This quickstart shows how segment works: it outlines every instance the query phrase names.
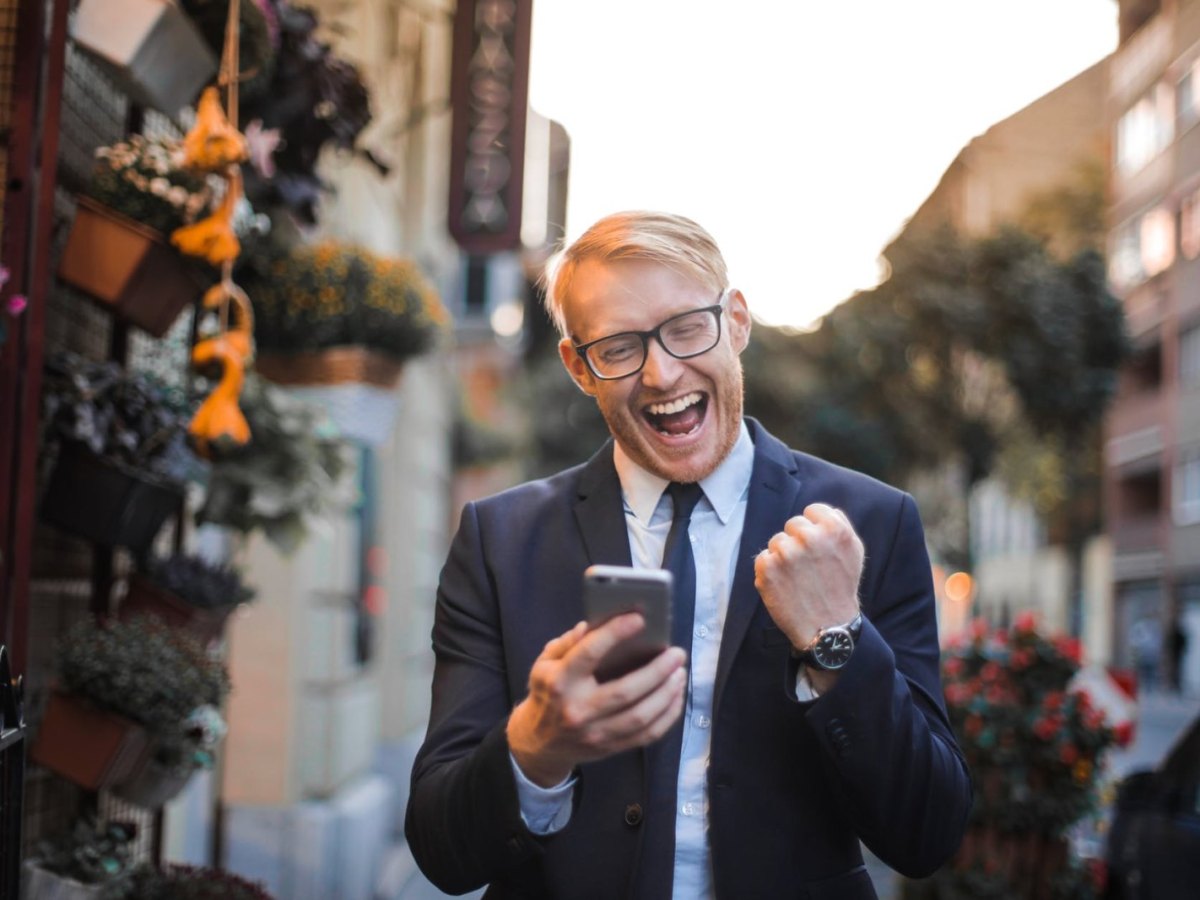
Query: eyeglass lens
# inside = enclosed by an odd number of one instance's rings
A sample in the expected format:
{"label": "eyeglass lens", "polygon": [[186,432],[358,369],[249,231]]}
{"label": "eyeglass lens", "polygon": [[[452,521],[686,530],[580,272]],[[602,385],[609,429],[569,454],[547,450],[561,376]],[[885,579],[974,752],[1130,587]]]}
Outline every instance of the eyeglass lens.
{"label": "eyeglass lens", "polygon": [[[685,358],[698,355],[712,349],[719,339],[719,311],[706,309],[682,315],[664,322],[657,331],[659,341],[668,353],[678,358]],[[601,340],[589,348],[589,360],[599,376],[607,378],[616,378],[636,372],[644,364],[648,339],[637,333],[626,333]]]}

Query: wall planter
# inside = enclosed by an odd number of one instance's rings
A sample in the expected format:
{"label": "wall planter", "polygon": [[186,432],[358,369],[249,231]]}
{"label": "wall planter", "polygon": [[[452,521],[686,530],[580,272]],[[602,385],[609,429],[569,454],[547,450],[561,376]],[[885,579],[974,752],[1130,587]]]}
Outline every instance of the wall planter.
{"label": "wall planter", "polygon": [[181,486],[102,458],[77,442],[63,442],[41,503],[40,516],[43,521],[79,537],[108,546],[123,546],[140,555],[148,549],[167,518],[182,507],[184,494]]}
{"label": "wall planter", "polygon": [[118,316],[157,337],[161,337],[175,321],[184,308],[192,304],[209,282],[204,273],[169,246],[160,234],[86,197],[81,197],[58,271],[59,278],[108,307]]}
{"label": "wall planter", "polygon": [[121,603],[119,611],[120,618],[126,619],[139,614],[154,615],[173,627],[188,631],[207,644],[222,637],[227,618],[236,607],[236,604],[211,609],[198,607],[141,575],[135,574],[129,578],[127,593]]}
{"label": "wall planter", "polygon": [[150,740],[145,730],[129,719],[91,706],[69,694],[57,690],[52,693],[30,753],[32,761],[55,772],[90,791],[125,781],[136,772],[149,754]]}
{"label": "wall planter", "polygon": [[399,395],[396,390],[403,370],[402,363],[379,352],[361,347],[338,347],[325,350],[286,354],[263,352],[256,358],[256,369],[266,378],[288,389],[289,393],[324,410],[343,436],[370,446],[382,445],[391,434],[399,408]]}
{"label": "wall planter", "polygon": [[30,861],[26,861],[23,866],[20,900],[97,900],[105,888],[104,884],[86,884],[45,869]]}
{"label": "wall planter", "polygon": [[256,368],[263,377],[284,386],[309,385],[333,385],[351,383],[361,383],[387,389],[395,387],[402,373],[403,363],[377,351],[357,346],[341,346],[323,350],[288,353],[264,351],[256,357]]}
{"label": "wall planter", "polygon": [[217,71],[217,60],[190,18],[172,0],[81,0],[71,24],[71,37],[135,100],[173,115],[192,102]]}
{"label": "wall planter", "polygon": [[116,796],[130,803],[148,809],[157,809],[176,797],[188,783],[195,769],[181,769],[163,764],[154,759],[153,754],[148,754],[139,768],[129,778],[114,786],[111,792]]}

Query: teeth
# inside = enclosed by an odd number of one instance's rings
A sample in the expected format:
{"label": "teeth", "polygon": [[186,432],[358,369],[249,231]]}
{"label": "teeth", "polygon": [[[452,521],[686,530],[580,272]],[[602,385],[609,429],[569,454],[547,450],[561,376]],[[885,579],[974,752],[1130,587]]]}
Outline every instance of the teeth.
{"label": "teeth", "polygon": [[678,413],[690,406],[700,402],[702,398],[701,392],[693,392],[689,394],[670,402],[650,404],[647,408],[649,413],[656,415],[665,415]]}

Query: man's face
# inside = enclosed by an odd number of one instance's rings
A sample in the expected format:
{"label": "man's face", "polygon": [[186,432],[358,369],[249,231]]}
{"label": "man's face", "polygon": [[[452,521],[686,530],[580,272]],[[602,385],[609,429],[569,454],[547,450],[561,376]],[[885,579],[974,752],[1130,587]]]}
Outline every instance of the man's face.
{"label": "man's face", "polygon": [[[570,374],[584,392],[594,396],[612,434],[630,458],[649,471],[673,482],[694,482],[703,479],[717,467],[736,442],[742,417],[743,387],[740,354],[748,342],[751,321],[742,293],[731,291],[722,315],[720,340],[712,350],[688,359],[675,359],[653,338],[648,342],[646,363],[640,372],[617,380],[600,380],[593,375],[568,338],[560,342],[560,354]],[[621,332],[651,330],[673,315],[717,304],[716,291],[671,268],[647,260],[585,261],[576,268],[564,309],[570,335],[579,345]]]}

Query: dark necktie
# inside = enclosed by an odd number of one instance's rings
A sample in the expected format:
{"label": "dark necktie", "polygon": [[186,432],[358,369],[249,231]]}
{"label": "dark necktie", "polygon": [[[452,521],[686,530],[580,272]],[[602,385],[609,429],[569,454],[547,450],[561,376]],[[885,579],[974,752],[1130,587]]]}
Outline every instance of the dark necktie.
{"label": "dark necktie", "polygon": [[[643,900],[656,900],[670,896],[673,877],[678,773],[683,729],[682,718],[657,743],[646,748],[645,769],[647,806],[635,882],[635,896]],[[672,614],[672,644],[683,647],[691,655],[696,583],[695,561],[689,534],[690,517],[703,492],[698,484],[671,483],[666,489],[673,502],[673,518],[665,546],[662,567],[672,572],[674,583]]]}
{"label": "dark necktie", "polygon": [[673,518],[665,545],[662,566],[671,572],[674,578],[674,597],[672,615],[672,644],[683,647],[690,654],[694,614],[696,581],[694,556],[689,535],[690,516],[703,493],[698,483],[682,484],[673,482],[665,489],[673,501]]}

